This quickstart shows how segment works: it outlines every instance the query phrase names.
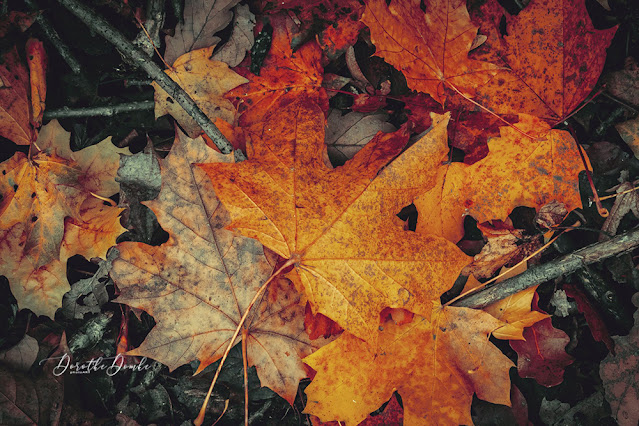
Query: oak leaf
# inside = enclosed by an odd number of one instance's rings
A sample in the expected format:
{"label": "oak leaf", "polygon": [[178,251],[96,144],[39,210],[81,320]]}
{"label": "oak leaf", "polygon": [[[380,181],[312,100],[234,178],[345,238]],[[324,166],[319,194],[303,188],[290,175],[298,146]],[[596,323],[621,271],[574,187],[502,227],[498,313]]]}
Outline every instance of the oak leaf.
{"label": "oak leaf", "polygon": [[[515,207],[522,206],[539,208],[553,200],[563,203],[569,211],[582,205],[579,194],[578,175],[583,168],[574,140],[567,131],[551,130],[546,123],[535,117],[520,115],[519,123],[513,126],[530,135],[544,135],[534,140],[524,136],[511,126],[500,127],[500,137],[490,139],[488,143],[490,152],[487,157],[471,165],[460,163],[441,164],[437,166],[438,181],[432,190],[426,192],[414,202],[420,214],[416,230],[444,236],[455,243],[463,236],[463,216],[470,215],[481,223],[494,219],[505,220]],[[439,162],[446,162],[448,156],[444,155]]]}
{"label": "oak leaf", "polygon": [[70,135],[54,120],[42,128],[37,141],[38,153],[35,145],[30,158],[20,152],[1,164],[0,195],[0,252],[3,262],[0,266],[0,274],[7,276],[20,308],[29,308],[39,315],[53,316],[69,286],[66,276],[65,260],[78,253],[88,257],[105,257],[107,249],[114,244],[116,237],[124,231],[119,222],[120,209],[106,205],[92,194],[107,198],[120,190],[115,178],[119,162],[119,154],[129,151],[116,148],[109,139],[78,152],[72,152],[69,147]]}
{"label": "oak leaf", "polygon": [[[491,80],[477,89],[476,101],[498,113],[523,113],[535,115],[554,124],[564,119],[583,101],[593,88],[603,68],[606,57],[606,50],[615,34],[617,27],[604,30],[595,30],[588,13],[584,0],[532,0],[529,5],[516,16],[506,15],[507,34],[504,38],[503,50],[497,50],[481,58],[501,66]],[[487,3],[497,3],[493,0]]]}
{"label": "oak leaf", "polygon": [[479,398],[498,404],[510,405],[510,381],[508,372],[514,364],[489,341],[489,334],[503,323],[484,312],[466,308],[445,308],[434,310],[431,320],[417,316],[412,323],[399,326],[392,321],[385,322],[379,332],[378,346],[376,350],[348,332],[303,360],[318,373],[305,391],[309,399],[304,412],[317,416],[323,421],[335,420],[345,421],[347,425],[356,425],[391,397],[396,389],[402,398],[405,424],[444,425],[472,424],[470,408],[474,392]]}
{"label": "oak leaf", "polygon": [[248,5],[237,5],[234,10],[233,30],[229,39],[212,57],[211,59],[227,63],[230,67],[234,67],[240,64],[246,55],[247,51],[250,51],[254,43],[253,29],[255,25],[255,16],[250,11]]}
{"label": "oak leaf", "polygon": [[[187,92],[205,114],[214,122],[217,117],[229,122],[233,122],[235,117],[235,109],[230,101],[222,97],[226,92],[248,81],[231,70],[226,63],[209,59],[215,46],[211,46],[184,54],[177,59],[173,65],[173,69],[164,71]],[[192,139],[203,132],[200,127],[190,115],[155,82],[151,83],[155,90],[155,114],[157,118],[169,113],[173,116]]]}
{"label": "oak leaf", "polygon": [[496,71],[498,67],[489,63],[468,59],[468,53],[477,34],[478,27],[471,22],[466,6],[466,2],[462,0],[436,0],[428,2],[425,13],[420,8],[420,3],[416,1],[393,1],[387,6],[386,0],[369,0],[361,20],[370,28],[371,38],[377,48],[376,55],[382,57],[405,75],[408,85],[411,89],[430,94],[435,101],[443,104],[446,97],[445,90],[453,88],[461,92],[466,96],[473,96],[477,87],[485,83]]}
{"label": "oak leaf", "polygon": [[562,382],[565,367],[573,363],[573,358],[565,352],[565,347],[570,341],[569,336],[563,331],[553,327],[551,318],[547,318],[525,329],[523,334],[524,340],[511,340],[510,345],[518,354],[518,370],[521,377],[535,379],[539,384],[547,387],[556,386]]}
{"label": "oak leaf", "polygon": [[[612,411],[612,416],[618,421],[621,426],[628,426],[636,424],[639,420],[639,392],[637,388],[639,381],[639,369],[637,355],[639,343],[639,311],[634,312],[634,325],[627,336],[613,337],[617,355],[610,354],[601,362],[599,371],[605,391],[606,397]],[[639,296],[635,293],[632,299],[633,304],[639,307]]]}
{"label": "oak leaf", "polygon": [[[169,232],[170,240],[158,247],[132,242],[118,243],[119,257],[112,262],[111,275],[121,292],[116,301],[144,310],[155,318],[156,324],[142,344],[127,354],[151,357],[167,365],[171,370],[197,359],[201,361],[197,373],[221,357],[250,301],[273,270],[273,261],[258,242],[223,229],[228,215],[217,199],[211,185],[203,171],[190,165],[195,162],[231,161],[232,156],[219,154],[205,145],[201,138],[191,140],[180,133],[166,159],[161,161],[162,187],[157,199],[146,203],[156,214],[160,223]],[[295,397],[299,380],[307,375],[300,359],[322,345],[324,339],[311,342],[304,330],[304,308],[299,295],[286,279],[271,284],[246,325],[249,331],[247,343],[248,363],[256,366],[262,385],[270,388],[292,403]]]}
{"label": "oak leaf", "polygon": [[164,39],[166,43],[165,58],[166,62],[171,64],[182,55],[189,52],[217,44],[220,40],[215,34],[226,27],[231,21],[233,17],[232,9],[240,0],[186,0],[184,4],[183,19],[176,27],[174,36],[168,36]]}
{"label": "oak leaf", "polygon": [[455,246],[441,238],[404,232],[400,220],[393,216],[407,205],[422,188],[428,188],[434,181],[433,169],[446,150],[445,131],[448,116],[436,116],[432,130],[383,170],[378,171],[400,152],[408,137],[404,128],[392,134],[379,134],[343,166],[331,170],[325,165],[324,118],[321,108],[308,99],[302,99],[271,115],[268,121],[258,126],[259,133],[252,134],[252,143],[247,147],[249,160],[238,164],[201,164],[211,180],[216,192],[234,219],[229,227],[248,237],[255,238],[286,259],[295,259],[296,266],[293,281],[304,287],[304,292],[314,311],[322,313],[356,336],[365,339],[375,338],[380,313],[384,307],[400,307],[419,313],[430,314],[433,299],[450,287],[468,258]]}

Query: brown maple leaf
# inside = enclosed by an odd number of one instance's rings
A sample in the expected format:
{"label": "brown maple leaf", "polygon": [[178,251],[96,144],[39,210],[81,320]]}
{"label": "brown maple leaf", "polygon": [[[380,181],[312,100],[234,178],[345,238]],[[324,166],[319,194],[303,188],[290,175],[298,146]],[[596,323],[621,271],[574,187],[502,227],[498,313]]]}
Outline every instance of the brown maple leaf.
{"label": "brown maple leaf", "polygon": [[[169,242],[157,247],[131,241],[117,245],[120,255],[112,263],[111,275],[121,291],[116,301],[144,310],[155,318],[156,324],[142,344],[128,354],[153,358],[165,364],[172,370],[197,358],[200,362],[198,373],[221,357],[236,329],[251,300],[273,271],[274,259],[258,242],[223,229],[228,222],[228,215],[217,198],[204,172],[190,164],[196,162],[231,161],[232,156],[219,154],[205,145],[201,138],[191,140],[180,133],[166,159],[161,162],[162,187],[157,200],[145,203],[156,213],[159,222],[170,234]],[[304,308],[300,295],[285,278],[271,284],[244,326],[248,329],[247,347],[248,365],[255,365],[262,385],[270,388],[292,403],[295,397],[299,380],[307,375],[301,359],[325,343],[324,338],[311,342],[304,329]]]}
{"label": "brown maple leaf", "polygon": [[30,158],[20,152],[0,165],[0,255],[4,261],[0,265],[0,274],[7,276],[20,308],[28,308],[38,315],[47,315],[53,318],[56,309],[61,306],[62,296],[69,290],[65,264],[67,259],[77,253],[88,257],[105,257],[107,249],[115,244],[115,238],[124,231],[119,222],[121,209],[104,205],[103,199],[97,199],[94,194],[102,198],[111,196],[120,190],[115,178],[119,162],[119,153],[128,153],[128,149],[118,149],[107,139],[98,144],[73,153],[69,146],[70,135],[54,120],[42,128],[37,141],[38,153],[34,145]]}
{"label": "brown maple leaf", "polygon": [[445,149],[445,119],[441,116],[428,134],[379,173],[381,168],[400,152],[407,139],[405,128],[391,134],[379,134],[343,166],[332,170],[325,166],[324,117],[320,108],[308,99],[301,99],[270,116],[269,120],[259,126],[261,133],[252,135],[252,144],[248,146],[249,160],[238,164],[205,164],[200,166],[207,172],[216,192],[234,219],[229,228],[256,239],[282,256],[295,261],[296,268],[292,278],[303,290],[315,312],[324,314],[355,335],[364,339],[375,339],[381,310],[386,307],[399,307],[430,315],[432,300],[450,287],[468,258],[455,246],[440,238],[404,232],[400,220],[393,216],[412,200],[421,189],[430,187],[434,180],[433,168]]}

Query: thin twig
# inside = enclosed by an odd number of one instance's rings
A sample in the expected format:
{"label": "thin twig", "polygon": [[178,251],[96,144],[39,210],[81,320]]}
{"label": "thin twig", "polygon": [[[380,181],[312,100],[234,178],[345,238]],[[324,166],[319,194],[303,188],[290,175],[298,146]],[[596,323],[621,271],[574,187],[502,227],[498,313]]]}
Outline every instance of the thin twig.
{"label": "thin twig", "polygon": [[[81,66],[79,62],[72,53],[67,44],[63,42],[60,37],[47,18],[39,12],[35,19],[42,30],[44,35],[54,47],[70,68],[74,74],[79,74],[81,71]],[[33,10],[39,10],[38,6],[31,0],[25,0],[26,5]]]}
{"label": "thin twig", "polygon": [[[188,94],[174,81],[154,63],[150,57],[137,48],[118,31],[103,19],[83,4],[77,0],[57,0],[66,8],[82,21],[92,30],[99,34],[116,47],[120,52],[131,60],[133,64],[142,68],[152,78],[177,102],[181,105],[184,109],[200,126],[207,136],[209,136],[222,153],[227,154],[233,152],[233,147],[220,131],[202,111]],[[239,150],[235,152],[236,160],[242,160],[246,157]]]}
{"label": "thin twig", "polygon": [[456,302],[451,306],[478,308],[482,308],[512,295],[527,288],[576,271],[585,266],[629,251],[639,246],[639,229],[635,229],[607,241],[596,243],[539,266],[531,268],[521,274],[503,281],[498,284]]}
{"label": "thin twig", "polygon": [[48,120],[64,118],[89,117],[100,116],[112,116],[118,114],[134,111],[145,110],[152,110],[154,107],[154,100],[149,100],[145,101],[142,101],[118,104],[93,107],[75,108],[64,107],[59,109],[45,110],[43,119]]}
{"label": "thin twig", "polygon": [[245,426],[248,426],[249,415],[248,412],[248,402],[249,404],[248,395],[248,371],[247,352],[247,348],[248,330],[245,325],[242,330],[242,354],[243,362],[244,384],[244,422]]}

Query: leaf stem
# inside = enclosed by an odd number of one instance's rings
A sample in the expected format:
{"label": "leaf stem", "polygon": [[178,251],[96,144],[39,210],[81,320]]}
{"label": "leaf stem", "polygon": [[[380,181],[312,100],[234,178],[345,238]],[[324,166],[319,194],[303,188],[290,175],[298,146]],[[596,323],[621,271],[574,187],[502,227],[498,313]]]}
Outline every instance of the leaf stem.
{"label": "leaf stem", "polygon": [[293,257],[285,263],[274,273],[269,278],[259,289],[249,304],[245,312],[241,318],[233,335],[221,359],[220,363],[207,393],[205,400],[197,417],[194,421],[195,426],[201,426],[204,420],[205,412],[207,406],[215,384],[220,374],[223,365],[241,330],[243,325],[253,306],[260,297],[272,280],[280,274],[284,270],[298,261],[299,261],[299,257]]}
{"label": "leaf stem", "polygon": [[248,380],[248,376],[247,369],[248,371],[247,353],[247,346],[248,330],[245,326],[242,329],[242,352],[243,362],[244,384],[244,422],[245,426],[248,426]]}

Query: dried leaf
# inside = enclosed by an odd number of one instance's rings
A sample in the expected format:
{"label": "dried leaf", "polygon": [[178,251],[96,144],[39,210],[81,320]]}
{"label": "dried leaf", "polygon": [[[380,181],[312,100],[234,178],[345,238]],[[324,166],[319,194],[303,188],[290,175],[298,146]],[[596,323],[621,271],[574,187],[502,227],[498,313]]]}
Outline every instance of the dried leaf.
{"label": "dried leaf", "polygon": [[[235,109],[229,100],[225,99],[223,95],[230,90],[249,81],[234,72],[223,62],[210,60],[214,46],[189,52],[179,57],[173,65],[173,69],[164,71],[187,92],[205,114],[214,122],[217,117],[229,122],[233,122],[235,117]],[[169,113],[173,116],[192,139],[203,132],[200,127],[190,115],[155,82],[151,83],[155,90],[155,114],[157,118]]]}
{"label": "dried leaf", "polygon": [[482,58],[500,65],[499,71],[489,81],[477,88],[476,101],[499,114],[523,113],[535,115],[554,124],[562,120],[576,108],[592,90],[604,66],[607,49],[616,31],[616,27],[604,30],[596,30],[593,26],[583,0],[533,0],[517,16],[506,16],[508,35],[504,36],[503,51],[494,51]]}
{"label": "dried leaf", "polygon": [[31,113],[30,111],[29,88],[29,78],[27,70],[20,60],[17,49],[13,48],[2,55],[0,62],[0,136],[4,137],[14,142],[19,145],[27,145],[31,143],[34,138],[34,130],[30,124]]}
{"label": "dried leaf", "polygon": [[237,66],[245,58],[246,53],[250,51],[254,43],[253,29],[255,25],[255,16],[250,11],[248,5],[237,5],[234,9],[234,13],[233,30],[228,41],[219,51],[215,53],[211,59],[227,63],[231,67]]}
{"label": "dried leaf", "polygon": [[562,202],[569,211],[582,205],[579,193],[578,174],[584,168],[578,155],[574,154],[575,142],[567,131],[549,130],[547,125],[535,117],[521,115],[516,127],[531,135],[544,135],[534,140],[523,136],[512,127],[506,126],[500,128],[500,137],[488,141],[490,152],[487,157],[469,166],[461,163],[441,164],[447,160],[447,155],[440,157],[440,163],[437,167],[438,182],[432,190],[419,197],[415,203],[420,215],[416,231],[431,233],[444,236],[455,243],[463,236],[463,216],[471,215],[481,223],[493,219],[504,220],[516,206],[540,207],[554,200]]}
{"label": "dried leaf", "polygon": [[489,334],[503,323],[481,311],[464,308],[445,308],[434,313],[431,321],[417,316],[411,324],[399,326],[390,321],[380,327],[377,350],[349,333],[345,333],[336,340],[303,360],[318,373],[306,390],[308,401],[304,412],[317,416],[323,421],[335,420],[344,421],[348,425],[356,425],[392,396],[396,389],[402,398],[405,424],[471,424],[470,407],[474,392],[480,398],[494,403],[510,405],[510,381],[508,373],[513,364],[488,340]]}
{"label": "dried leaf", "polygon": [[342,165],[348,160],[376,135],[380,131],[386,133],[391,132],[396,130],[394,126],[386,121],[388,119],[388,115],[384,113],[368,114],[353,112],[343,115],[337,110],[332,110],[329,114],[327,121],[326,138],[326,144],[328,148],[328,154],[331,161],[334,166]]}
{"label": "dried leaf", "polygon": [[430,95],[436,101],[443,104],[446,97],[445,90],[454,87],[466,96],[473,96],[477,87],[485,83],[497,70],[496,65],[469,59],[468,53],[477,34],[478,27],[471,23],[464,0],[435,0],[429,2],[426,12],[422,12],[418,2],[393,1],[387,6],[386,0],[372,0],[367,2],[362,21],[370,28],[372,41],[377,48],[376,55],[380,56],[404,74],[410,88]]}
{"label": "dried leaf", "polygon": [[[120,255],[113,262],[111,275],[122,292],[115,301],[145,310],[155,318],[156,324],[143,343],[127,354],[145,356],[161,361],[172,370],[197,358],[200,362],[198,372],[221,357],[250,301],[274,268],[263,248],[258,242],[223,229],[228,215],[219,202],[204,172],[190,164],[196,162],[231,161],[231,156],[219,154],[205,145],[202,139],[191,140],[180,134],[167,158],[161,162],[162,188],[157,199],[146,203],[156,214],[160,223],[170,234],[169,242],[157,247],[131,242],[118,244]],[[312,343],[304,331],[304,306],[300,302],[301,297],[287,281],[283,280],[271,284],[246,325],[249,331],[247,346],[249,365],[255,365],[262,384],[270,388],[292,403],[295,397],[299,380],[307,375],[300,359],[322,345],[323,339]]]}
{"label": "dried leaf", "polygon": [[[635,311],[634,317],[635,323],[628,336],[613,337],[617,355],[610,354],[600,363],[600,374],[605,391],[607,401],[610,405],[613,416],[621,426],[635,425],[639,420],[639,392],[636,387],[639,382],[638,374],[639,370],[637,354],[639,342],[639,311]],[[634,306],[639,306],[639,296],[635,293],[633,300]]]}
{"label": "dried leaf", "polygon": [[448,116],[435,116],[433,130],[378,174],[379,169],[400,152],[407,139],[404,129],[392,134],[379,134],[342,167],[331,170],[323,162],[324,139],[323,112],[312,101],[302,99],[271,115],[271,120],[260,126],[262,133],[252,135],[252,145],[248,151],[249,161],[231,165],[218,163],[200,165],[208,174],[218,195],[234,220],[229,227],[248,237],[255,238],[284,258],[296,260],[296,274],[312,307],[358,337],[364,339],[374,338],[381,310],[386,307],[399,307],[430,315],[433,300],[451,286],[467,259],[457,247],[440,238],[405,232],[395,214],[411,201],[422,188],[432,186],[434,161],[440,158],[446,148],[445,133]]}
{"label": "dried leaf", "polygon": [[527,378],[533,378],[539,384],[547,387],[556,386],[562,382],[565,367],[573,363],[573,358],[565,352],[564,348],[569,343],[570,339],[563,331],[553,327],[551,319],[547,318],[525,329],[523,335],[526,341],[511,340],[510,345],[518,354],[518,369],[520,377]]}
{"label": "dried leaf", "polygon": [[108,198],[120,189],[114,178],[119,164],[119,154],[129,150],[117,149],[108,139],[95,146],[73,153],[69,147],[69,134],[54,120],[42,128],[37,143],[41,150],[29,159],[20,152],[1,164],[0,195],[0,252],[3,262],[0,266],[0,273],[7,276],[20,308],[29,308],[39,315],[47,315],[53,318],[55,311],[61,304],[63,294],[69,290],[66,274],[65,262],[71,256],[79,253],[89,257],[105,257],[107,248],[115,244],[115,238],[124,231],[119,222],[120,209],[105,205],[91,193]]}
{"label": "dried leaf", "polygon": [[165,61],[171,64],[183,54],[215,45],[221,40],[213,35],[223,29],[230,23],[233,17],[231,10],[240,0],[185,0],[184,5],[184,21],[177,24],[174,37],[167,36],[165,40],[166,44]]}

